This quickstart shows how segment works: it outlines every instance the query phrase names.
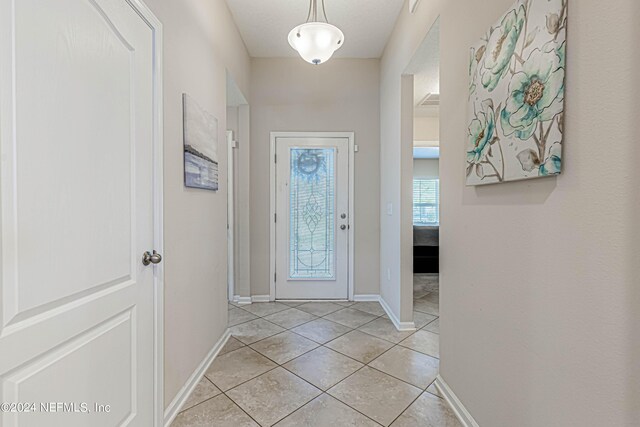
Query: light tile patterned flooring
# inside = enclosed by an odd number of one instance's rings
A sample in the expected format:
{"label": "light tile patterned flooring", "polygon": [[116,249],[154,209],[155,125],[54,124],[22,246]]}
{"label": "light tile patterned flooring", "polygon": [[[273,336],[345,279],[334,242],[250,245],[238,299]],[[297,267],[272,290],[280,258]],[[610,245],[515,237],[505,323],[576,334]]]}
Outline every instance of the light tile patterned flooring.
{"label": "light tile patterned flooring", "polygon": [[232,336],[214,361],[172,425],[178,427],[212,426],[217,427],[260,426],[296,427],[300,426],[333,427],[351,426],[356,427],[380,426],[407,427],[460,427],[459,423],[433,384],[439,368],[439,313],[437,275],[416,275],[414,282],[414,317],[419,329],[415,332],[398,332],[378,303],[367,302],[257,303],[246,306],[229,305],[229,320]]}

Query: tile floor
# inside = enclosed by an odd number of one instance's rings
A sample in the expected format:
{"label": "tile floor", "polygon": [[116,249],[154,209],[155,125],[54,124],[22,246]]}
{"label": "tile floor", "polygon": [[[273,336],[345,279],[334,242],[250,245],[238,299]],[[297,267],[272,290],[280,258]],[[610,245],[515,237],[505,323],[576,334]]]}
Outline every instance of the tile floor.
{"label": "tile floor", "polygon": [[246,306],[229,305],[229,324],[232,336],[214,361],[172,425],[178,427],[212,426],[217,427],[260,426],[296,427],[300,426],[333,427],[351,426],[356,427],[380,426],[407,427],[459,427],[459,423],[433,384],[439,368],[438,275],[416,275],[414,282],[414,315],[418,330],[414,332],[398,332],[378,303],[365,302],[257,303]]}

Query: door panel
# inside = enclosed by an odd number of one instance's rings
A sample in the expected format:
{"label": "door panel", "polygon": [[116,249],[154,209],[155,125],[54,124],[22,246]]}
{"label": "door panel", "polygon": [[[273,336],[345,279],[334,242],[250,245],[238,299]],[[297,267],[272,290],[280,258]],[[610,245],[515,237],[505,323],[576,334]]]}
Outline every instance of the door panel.
{"label": "door panel", "polygon": [[[18,199],[15,206],[17,249],[16,269],[20,291],[16,293],[16,305],[10,308],[7,315],[24,313],[29,310],[40,312],[69,296],[122,283],[131,277],[132,234],[131,177],[133,111],[131,90],[133,63],[132,47],[125,42],[124,35],[105,19],[96,5],[86,0],[67,0],[52,2],[51,8],[43,6],[41,0],[16,2],[16,127],[19,137],[16,149],[14,190]],[[38,268],[33,268],[33,254],[57,254],[53,257],[39,257]],[[99,247],[100,257],[83,256],[83,262],[78,262],[78,254],[92,254]],[[48,280],[58,286],[42,287]]]}
{"label": "door panel", "polygon": [[276,176],[276,218],[276,297],[280,299],[346,299],[348,295],[348,196],[348,138],[277,138],[276,145],[278,162]]}
{"label": "door panel", "polygon": [[[7,378],[5,385],[8,391],[5,400],[12,402],[39,402],[43,395],[56,396],[56,401],[74,404],[72,413],[61,411],[56,407],[44,409],[40,408],[29,416],[29,424],[42,426],[49,425],[82,425],[79,421],[88,416],[99,421],[101,425],[126,425],[134,413],[134,405],[135,375],[131,375],[135,369],[135,362],[132,357],[135,353],[134,327],[136,318],[132,309],[89,330],[67,344],[46,354],[44,359],[34,361],[20,368]],[[95,403],[109,402],[109,410],[93,416],[86,414],[80,415],[74,411],[96,411]],[[101,355],[112,353],[107,365],[94,363],[88,364],[87,360],[105,361]],[[9,425],[18,425],[18,413],[12,413],[9,418]],[[60,378],[74,387],[61,387]],[[113,390],[120,390],[120,393],[113,395]],[[118,352],[112,352],[112,348],[118,348]],[[85,402],[87,406],[81,406],[80,402]],[[102,387],[94,387],[98,383]]]}
{"label": "door panel", "polygon": [[152,29],[125,0],[0,0],[0,210],[1,215],[0,292],[1,303],[0,348],[1,402],[84,402],[110,405],[111,411],[105,414],[1,414],[1,426],[74,426],[153,425],[153,266],[145,267],[140,261],[143,251],[153,249],[153,38]]}

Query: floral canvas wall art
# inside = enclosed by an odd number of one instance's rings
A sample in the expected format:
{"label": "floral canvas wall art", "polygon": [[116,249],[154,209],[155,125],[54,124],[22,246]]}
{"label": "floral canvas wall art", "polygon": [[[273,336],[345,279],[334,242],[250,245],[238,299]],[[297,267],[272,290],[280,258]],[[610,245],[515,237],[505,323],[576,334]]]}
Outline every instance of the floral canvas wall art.
{"label": "floral canvas wall art", "polygon": [[519,0],[509,9],[477,44],[471,48],[470,56],[469,105],[468,134],[466,145],[466,185],[479,185],[557,175],[562,171],[562,155],[564,106],[567,0]]}

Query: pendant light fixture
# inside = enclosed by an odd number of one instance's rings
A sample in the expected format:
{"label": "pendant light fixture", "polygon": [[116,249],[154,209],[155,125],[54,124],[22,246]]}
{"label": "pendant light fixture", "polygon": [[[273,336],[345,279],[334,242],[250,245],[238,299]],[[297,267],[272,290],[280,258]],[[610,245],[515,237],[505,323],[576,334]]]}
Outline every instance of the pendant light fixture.
{"label": "pendant light fixture", "polygon": [[[288,38],[289,43],[301,56],[306,61],[312,64],[318,65],[325,62],[331,58],[334,52],[342,46],[344,42],[344,36],[341,30],[334,26],[328,23],[324,4],[324,0],[310,0],[309,12],[306,23],[297,26],[289,33]],[[321,2],[321,17],[318,13],[318,2]]]}

